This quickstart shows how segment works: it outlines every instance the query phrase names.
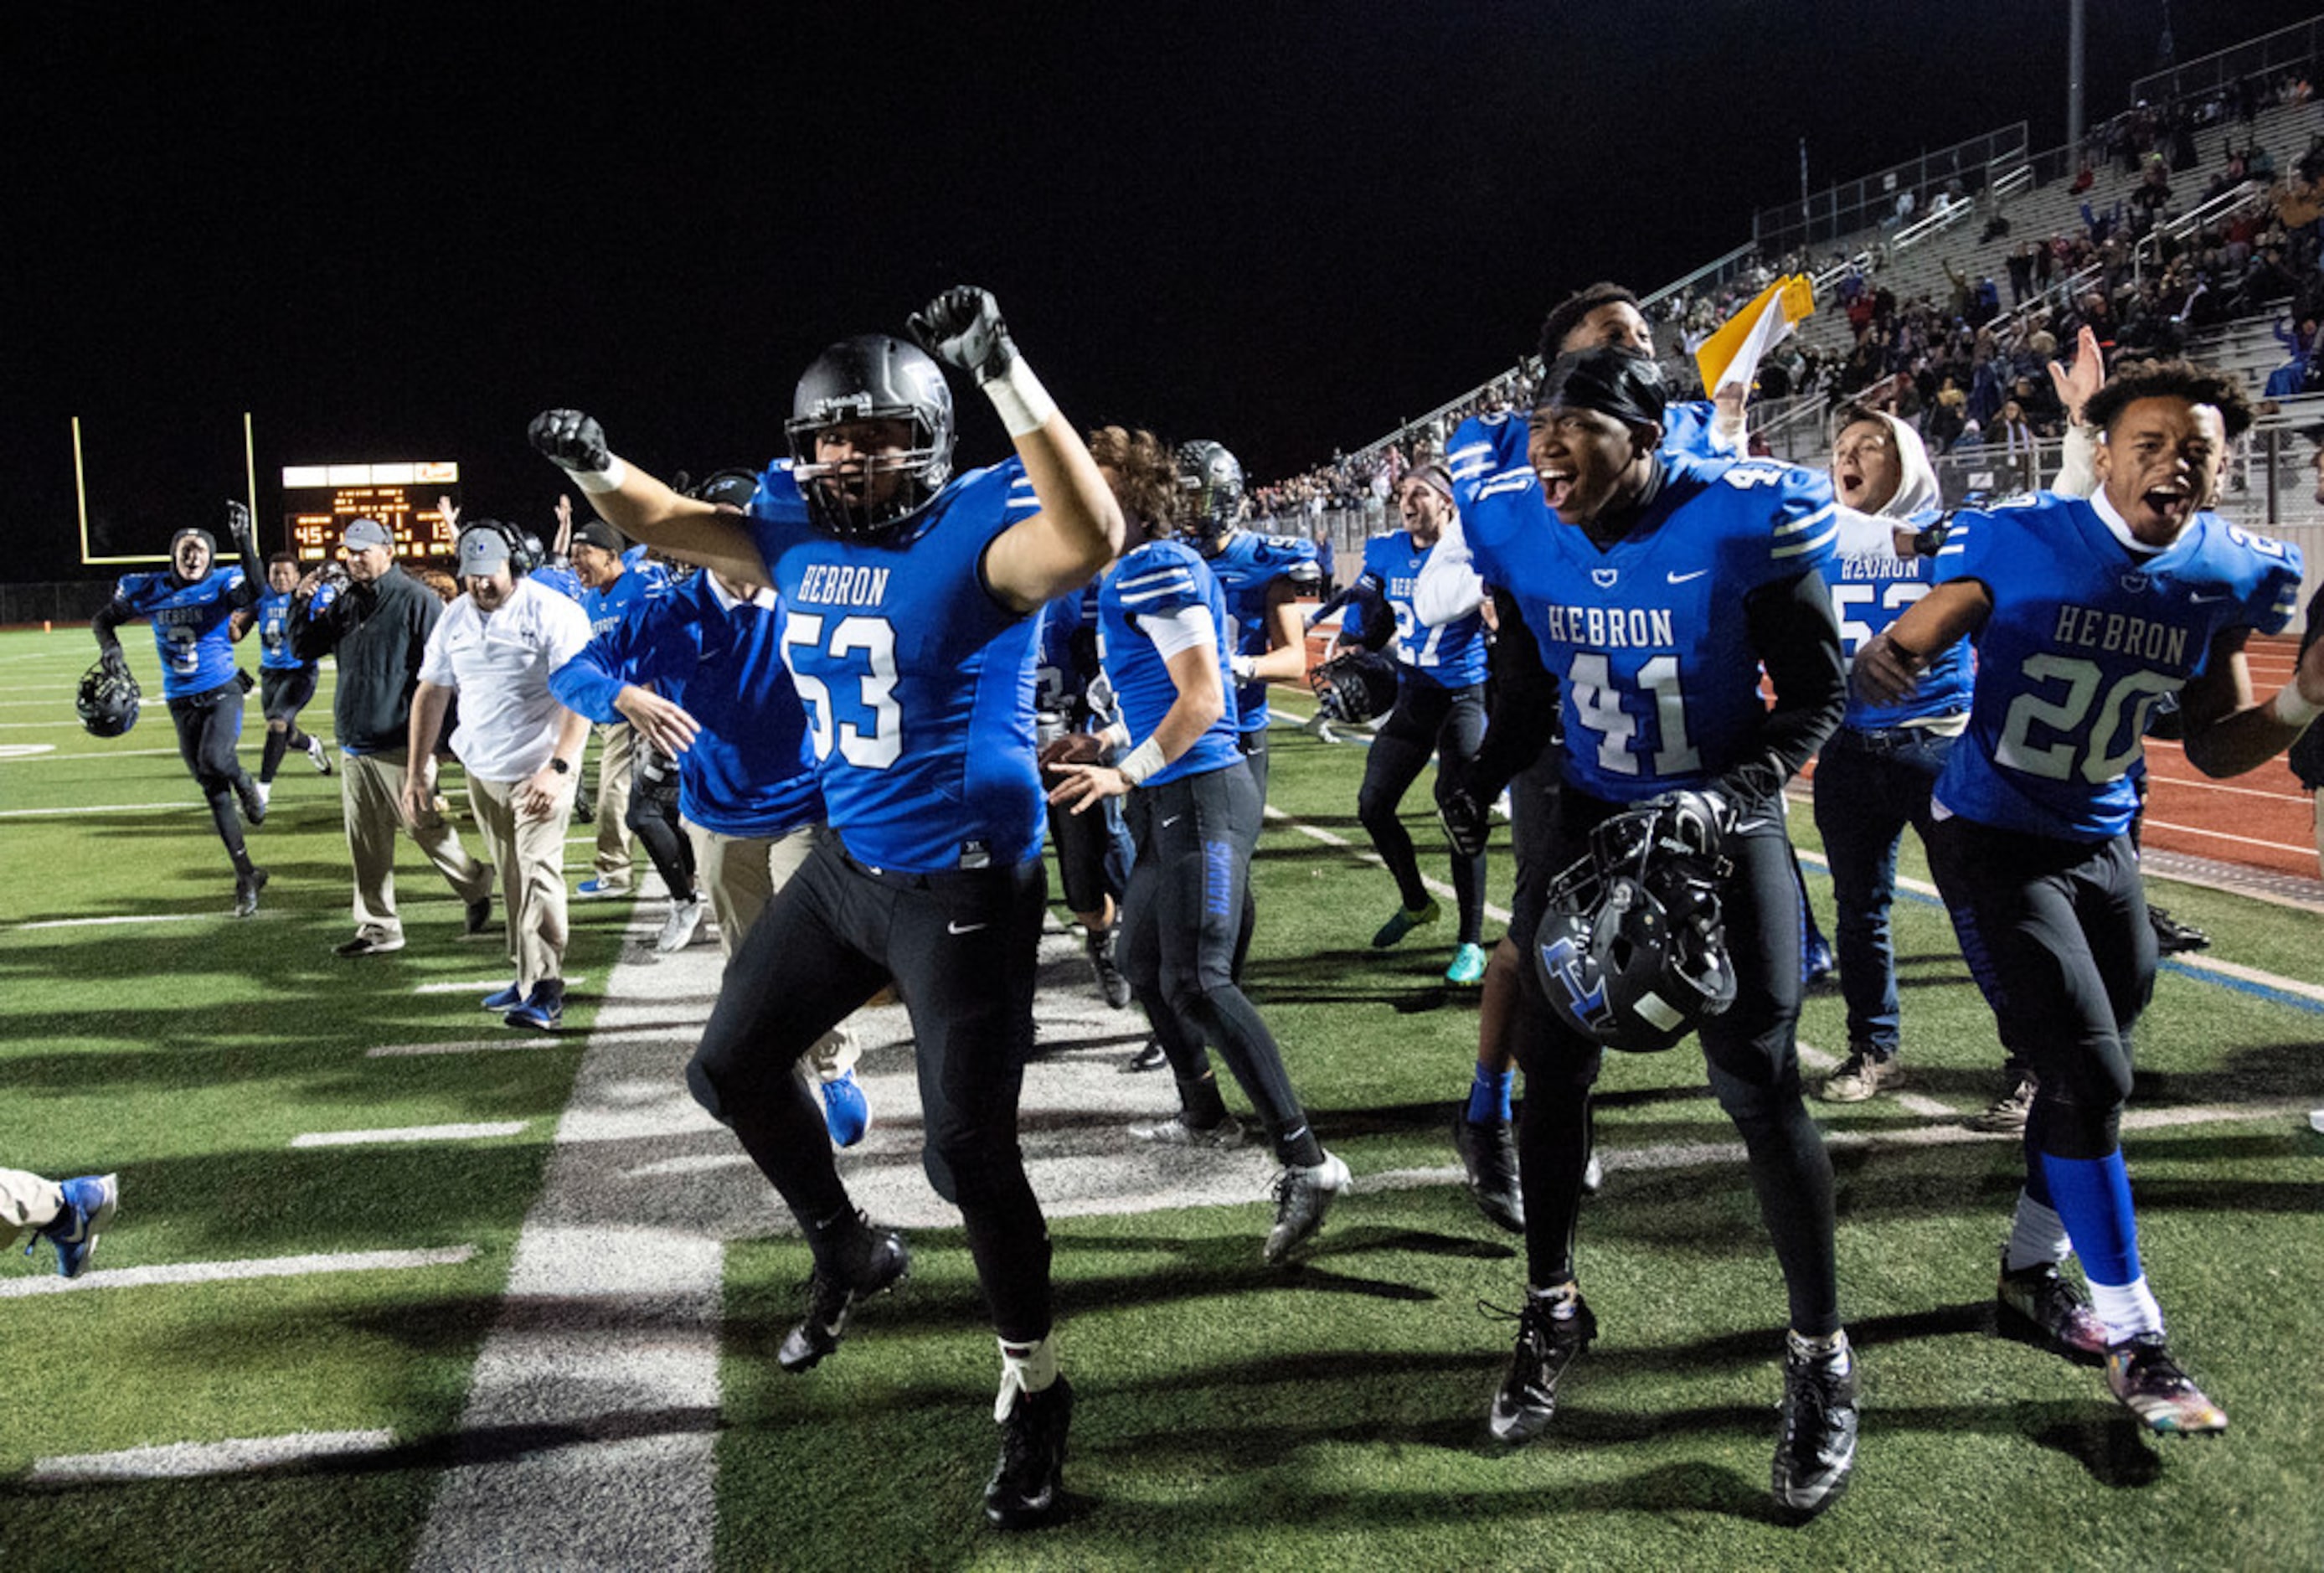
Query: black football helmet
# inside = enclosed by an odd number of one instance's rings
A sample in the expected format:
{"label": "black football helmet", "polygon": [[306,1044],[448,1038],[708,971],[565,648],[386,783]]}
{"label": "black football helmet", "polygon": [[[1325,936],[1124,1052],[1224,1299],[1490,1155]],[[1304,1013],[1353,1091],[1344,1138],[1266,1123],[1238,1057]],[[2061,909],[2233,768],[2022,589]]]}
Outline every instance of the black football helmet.
{"label": "black football helmet", "polygon": [[87,671],[80,680],[75,707],[86,730],[95,736],[108,738],[123,736],[133,728],[139,716],[142,695],[139,685],[125,665],[110,665],[102,661]]}
{"label": "black football helmet", "polygon": [[1539,977],[1552,1007],[1569,1026],[1607,1048],[1631,1052],[1657,1052],[1673,1047],[1704,1020],[1724,1012],[1736,997],[1736,976],[1726,950],[1718,888],[1729,867],[1720,848],[1729,816],[1721,801],[1704,793],[1681,791],[1614,815],[1592,830],[1591,853],[1552,880],[1534,947]]}
{"label": "black football helmet", "polygon": [[739,511],[746,511],[759,484],[759,475],[746,468],[732,467],[718,470],[681,489],[688,497],[718,504],[730,505]]}
{"label": "black football helmet", "polygon": [[1176,467],[1184,518],[1204,543],[1214,543],[1232,529],[1240,515],[1245,484],[1242,467],[1233,454],[1215,440],[1197,440],[1183,443],[1176,451]]}
{"label": "black football helmet", "polygon": [[1396,703],[1398,680],[1393,660],[1376,652],[1358,651],[1342,654],[1318,665],[1310,675],[1310,685],[1316,696],[1320,711],[1329,719],[1358,725],[1387,713]]}
{"label": "black football helmet", "polygon": [[[955,429],[952,394],[937,363],[908,341],[872,333],[832,345],[807,369],[796,386],[791,419],[785,424],[795,475],[813,523],[829,534],[848,538],[871,538],[887,533],[915,517],[940,492],[951,475]],[[825,465],[816,461],[816,437],[830,427],[872,419],[909,422],[913,435],[905,451],[872,457],[859,466]]]}

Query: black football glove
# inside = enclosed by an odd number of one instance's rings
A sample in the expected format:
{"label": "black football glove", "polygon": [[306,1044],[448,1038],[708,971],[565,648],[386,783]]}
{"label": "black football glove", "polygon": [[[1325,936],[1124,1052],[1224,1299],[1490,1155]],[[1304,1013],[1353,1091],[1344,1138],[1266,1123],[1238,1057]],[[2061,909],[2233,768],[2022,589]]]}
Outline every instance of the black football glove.
{"label": "black football glove", "polygon": [[1941,551],[1950,534],[1952,525],[1953,514],[1950,509],[1927,526],[1915,532],[1913,538],[1914,552],[1916,557],[1933,558]]}
{"label": "black football glove", "polygon": [[248,508],[241,502],[230,500],[226,504],[224,523],[226,534],[237,549],[246,549],[251,546],[254,537],[253,521]]}
{"label": "black football glove", "polygon": [[1485,853],[1490,831],[1489,810],[1464,785],[1447,792],[1438,803],[1438,816],[1447,838],[1456,855],[1464,858],[1472,858]]}
{"label": "black football glove", "polygon": [[117,643],[100,651],[99,664],[110,675],[120,677],[129,675],[129,666],[124,651]]}
{"label": "black football glove", "polygon": [[942,362],[972,374],[981,385],[1007,375],[1018,356],[992,294],[980,287],[964,285],[949,289],[907,319],[909,332],[923,349]]}
{"label": "black football glove", "polygon": [[548,410],[536,416],[528,427],[528,439],[536,450],[567,471],[581,473],[601,472],[609,467],[612,455],[603,429],[595,419],[576,410]]}

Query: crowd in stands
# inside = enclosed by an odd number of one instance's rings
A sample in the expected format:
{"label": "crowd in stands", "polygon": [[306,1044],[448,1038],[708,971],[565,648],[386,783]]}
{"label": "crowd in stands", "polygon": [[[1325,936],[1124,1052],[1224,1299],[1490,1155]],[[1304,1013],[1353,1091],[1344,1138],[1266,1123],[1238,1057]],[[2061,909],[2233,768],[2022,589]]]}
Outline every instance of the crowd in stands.
{"label": "crowd in stands", "polygon": [[[1775,278],[1795,272],[1837,276],[1818,308],[1846,316],[1853,344],[1837,352],[1792,337],[1761,363],[1755,394],[1759,402],[1819,393],[1831,404],[1858,399],[1914,423],[1934,455],[1984,448],[2006,460],[2061,432],[2062,415],[2046,371],[2086,324],[2093,328],[2108,359],[2178,355],[2191,334],[2256,314],[2274,313],[2286,356],[2264,390],[2271,399],[2324,390],[2324,135],[2285,162],[2256,140],[2252,125],[2264,109],[2313,102],[2313,87],[2304,70],[2246,78],[2199,97],[2157,105],[2142,102],[2090,131],[2070,192],[2080,199],[2079,226],[2015,241],[1995,269],[1945,260],[1946,288],[1902,298],[1885,281],[1895,259],[1886,236],[1914,219],[1968,202],[1987,214],[1982,244],[2008,239],[2005,206],[1956,177],[1921,194],[1907,187],[1877,237],[1858,250],[1749,257],[1731,276],[1673,292],[1652,310],[1657,350],[1674,398],[1703,398],[1692,351]],[[1402,472],[1441,453],[1444,438],[1472,414],[1528,405],[1539,367],[1529,359],[1456,404],[1377,446],[1254,490],[1255,513],[1280,523],[1330,511],[1384,505]],[[2169,222],[2244,186],[2254,195],[2183,237],[2170,235]],[[2131,189],[2102,199],[2099,171],[2116,171]]]}

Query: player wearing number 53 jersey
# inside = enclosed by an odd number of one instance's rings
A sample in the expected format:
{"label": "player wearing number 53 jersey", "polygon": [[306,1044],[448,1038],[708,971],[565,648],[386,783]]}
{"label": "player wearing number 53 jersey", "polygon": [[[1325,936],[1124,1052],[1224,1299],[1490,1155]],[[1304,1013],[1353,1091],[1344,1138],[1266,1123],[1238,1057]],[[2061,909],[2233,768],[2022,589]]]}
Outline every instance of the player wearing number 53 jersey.
{"label": "player wearing number 53 jersey", "polygon": [[872,334],[832,346],[799,380],[788,428],[793,458],[765,472],[745,517],[679,495],[613,456],[596,422],[570,410],[535,418],[532,443],[573,474],[610,523],[672,556],[779,593],[783,654],[807,712],[831,828],[736,951],[687,1078],[696,1096],[733,1130],[805,1231],[816,1261],[806,1314],[778,1351],[786,1370],[807,1370],[835,1349],[860,1302],[902,1278],[909,1258],[900,1236],[871,1228],[837,1176],[821,1112],[793,1070],[800,1053],[885,983],[894,982],[912,1017],[930,1180],[958,1206],[1002,1355],[1001,1464],[985,1489],[986,1515],[1001,1528],[1038,1524],[1054,1511],[1072,1397],[1052,1344],[1048,1234],[1018,1148],[1016,1097],[1031,1042],[1035,953],[1045,905],[1032,714],[1037,614],[1047,601],[1088,580],[1119,549],[1123,523],[1102,474],[1016,351],[990,294],[965,287],[945,292],[910,323],[927,350],[976,376],[1015,441],[1019,461],[952,480],[952,395],[936,362],[905,341]]}
{"label": "player wearing number 53 jersey", "polygon": [[[1785,1280],[1790,1310],[1783,1429],[1772,1475],[1777,1505],[1793,1514],[1819,1512],[1844,1489],[1855,1450],[1854,1374],[1837,1306],[1830,1161],[1803,1106],[1794,1038],[1801,985],[1799,898],[1778,794],[1840,717],[1843,697],[1838,632],[1818,567],[1834,540],[1833,503],[1822,477],[1764,461],[1707,461],[1657,452],[1665,400],[1654,361],[1622,348],[1563,355],[1551,365],[1529,423],[1493,415],[1464,423],[1448,450],[1462,523],[1480,574],[1511,595],[1560,692],[1563,743],[1560,813],[1520,873],[1510,931],[1530,947],[1549,874],[1585,854],[1592,828],[1621,807],[1683,788],[1711,791],[1732,806],[1720,896],[1737,988],[1734,1003],[1698,1029],[1714,1092],[1744,1138],[1751,1179]],[[1493,1406],[1494,1434],[1511,1442],[1536,1435],[1554,1415],[1559,1377],[1596,1330],[1577,1288],[1572,1242],[1588,1157],[1589,1100],[1603,1051],[1551,1011],[1536,967],[1523,967],[1517,1038],[1527,1083],[1518,1133],[1530,1286],[1512,1368]],[[1506,705],[1492,726],[1530,724],[1545,734],[1557,717],[1512,714]],[[1775,689],[1772,710],[1758,691],[1763,669]]]}
{"label": "player wearing number 53 jersey", "polygon": [[[1909,692],[1928,656],[1965,634],[1976,639],[1978,663],[1969,727],[1936,784],[1932,864],[1950,899],[1967,902],[1997,963],[2003,1003],[2040,1082],[2026,1123],[2029,1196],[2045,1181],[2057,1239],[2045,1254],[2080,1256],[2105,1337],[2109,1386],[2150,1428],[2169,1432],[2218,1432],[2227,1417],[2172,1360],[2159,1309],[2144,1278],[2117,1127],[2131,1081],[2130,1034],[2153,990],[2156,956],[2130,835],[2146,720],[2165,695],[2180,694],[2186,759],[2209,775],[2239,774],[2286,748],[2324,704],[2324,655],[2311,649],[2273,702],[2254,702],[2243,647],[2250,633],[2281,630],[2295,611],[2301,562],[2296,550],[2237,530],[2208,513],[2231,442],[2251,418],[2236,381],[2171,362],[2133,369],[2088,400],[2086,417],[2099,431],[2096,493],[2087,500],[2046,495],[1966,517],[1969,532],[1958,577],[1933,590],[1858,655],[1858,687],[1879,700]],[[2012,1237],[2013,1253],[2044,1244]]]}

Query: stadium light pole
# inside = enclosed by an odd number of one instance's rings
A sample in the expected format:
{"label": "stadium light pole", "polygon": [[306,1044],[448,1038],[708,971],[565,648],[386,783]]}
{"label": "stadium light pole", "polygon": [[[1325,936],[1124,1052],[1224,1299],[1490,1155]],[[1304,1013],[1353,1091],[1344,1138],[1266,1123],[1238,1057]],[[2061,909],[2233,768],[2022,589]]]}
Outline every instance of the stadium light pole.
{"label": "stadium light pole", "polygon": [[2084,134],[2085,24],[2085,0],[2069,0],[2068,123],[2067,142],[2070,155],[2079,159]]}

